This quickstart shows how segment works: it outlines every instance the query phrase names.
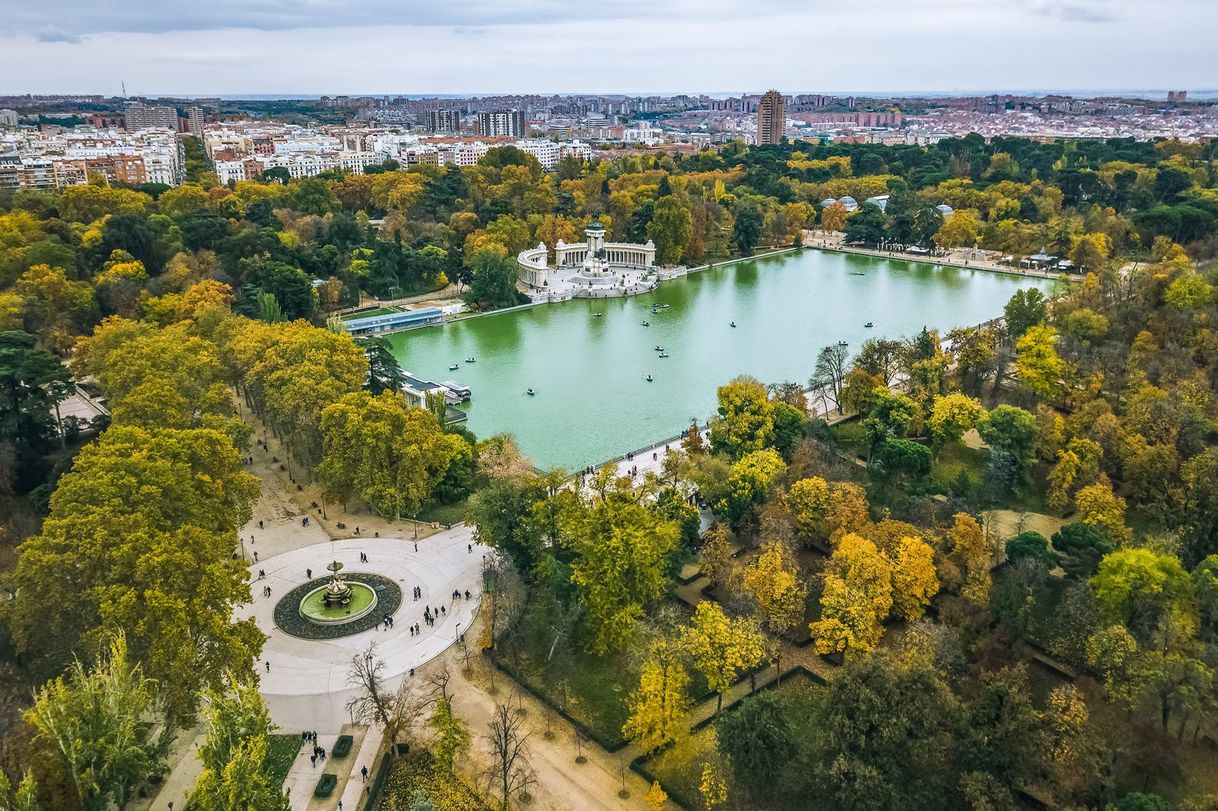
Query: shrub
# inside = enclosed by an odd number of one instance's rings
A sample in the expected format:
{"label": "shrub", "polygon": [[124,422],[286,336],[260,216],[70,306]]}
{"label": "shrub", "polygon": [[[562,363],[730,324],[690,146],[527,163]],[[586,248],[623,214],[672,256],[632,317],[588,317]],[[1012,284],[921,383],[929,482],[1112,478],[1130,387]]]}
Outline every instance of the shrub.
{"label": "shrub", "polygon": [[337,779],[336,775],[330,773],[326,773],[321,776],[318,782],[313,793],[315,797],[322,798],[328,798],[332,793],[337,784]]}
{"label": "shrub", "polygon": [[353,743],[353,739],[351,735],[340,735],[330,753],[333,758],[344,758],[350,753]]}

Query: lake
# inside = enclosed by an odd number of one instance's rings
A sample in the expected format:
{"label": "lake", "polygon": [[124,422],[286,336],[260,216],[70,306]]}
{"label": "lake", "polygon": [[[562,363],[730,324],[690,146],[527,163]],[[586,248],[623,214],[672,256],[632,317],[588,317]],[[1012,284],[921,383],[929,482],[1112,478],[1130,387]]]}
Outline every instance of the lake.
{"label": "lake", "polygon": [[[601,462],[681,432],[694,416],[703,421],[714,412],[716,387],[743,373],[767,383],[789,380],[807,384],[820,348],[844,340],[855,350],[867,337],[907,337],[925,326],[942,330],[984,322],[1000,315],[1010,296],[1020,288],[1037,287],[1049,293],[1056,281],[858,255],[806,249],[798,252],[724,265],[661,284],[653,293],[625,299],[567,301],[482,316],[388,336],[404,369],[429,381],[455,380],[472,388],[468,427],[481,437],[509,431],[537,466],[577,468]],[[653,315],[652,302],[669,304],[669,308]],[[659,358],[656,346],[663,346],[670,357]]]}

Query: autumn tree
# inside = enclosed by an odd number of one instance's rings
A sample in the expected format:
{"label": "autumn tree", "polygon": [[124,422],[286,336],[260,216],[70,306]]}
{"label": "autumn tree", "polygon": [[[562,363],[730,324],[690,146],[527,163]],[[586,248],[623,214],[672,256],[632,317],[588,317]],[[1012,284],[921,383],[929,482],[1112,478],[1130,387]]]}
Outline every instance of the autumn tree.
{"label": "autumn tree", "polygon": [[571,580],[587,613],[591,648],[599,653],[625,647],[646,607],[663,593],[668,584],[669,556],[679,545],[679,529],[675,523],[664,518],[639,500],[639,495],[627,485],[616,485],[590,502],[568,512],[561,520],[566,529],[565,538],[575,556],[571,564]]}
{"label": "autumn tree", "polygon": [[949,581],[959,589],[961,595],[975,602],[983,602],[987,599],[992,581],[990,571],[993,561],[993,553],[982,528],[973,517],[965,513],[958,513],[954,516],[953,525],[945,532],[943,558],[947,568]]}
{"label": "autumn tree", "polygon": [[749,452],[758,451],[768,446],[773,426],[772,405],[764,386],[758,381],[749,377],[740,377],[719,388],[717,393],[718,401],[717,416],[710,422],[710,441],[712,449],[733,459],[737,459]]}
{"label": "autumn tree", "polygon": [[1056,330],[1049,326],[1039,325],[1028,328],[1016,342],[1016,372],[1022,384],[1040,399],[1056,400],[1065,390],[1070,372],[1069,366],[1059,355],[1056,348]]}
{"label": "autumn tree", "polygon": [[688,692],[689,676],[685,665],[686,651],[678,639],[662,633],[650,642],[640,671],[639,684],[628,699],[629,715],[622,729],[622,735],[646,752],[652,752],[681,738],[688,730],[688,712],[692,702]]}
{"label": "autumn tree", "polygon": [[821,619],[811,624],[810,628],[818,654],[851,653],[872,650],[882,635],[882,620],[888,616],[893,604],[891,566],[872,541],[851,533],[841,537],[825,569],[821,600]]}
{"label": "autumn tree", "polygon": [[469,750],[471,738],[470,733],[463,721],[453,712],[451,701],[445,697],[440,697],[435,702],[432,713],[427,723],[434,734],[431,749],[437,763],[445,773],[452,771],[456,760]]}
{"label": "autumn tree", "polygon": [[729,691],[739,676],[760,666],[766,657],[766,640],[756,622],[750,619],[728,617],[717,603],[707,600],[698,604],[686,637],[686,645],[694,665],[706,680],[708,687],[718,694],[717,708],[722,708],[722,696]]}
{"label": "autumn tree", "polygon": [[974,427],[984,412],[980,402],[974,398],[958,393],[951,393],[935,398],[928,423],[936,447],[941,448],[946,445],[960,441],[966,431]]}
{"label": "autumn tree", "polygon": [[[807,583],[801,576],[792,551],[788,546],[778,541],[770,541],[763,544],[761,553],[753,564],[745,569],[742,585],[744,590],[752,599],[755,610],[763,625],[769,633],[779,636],[787,634],[804,620],[808,593]],[[776,655],[776,668],[781,675],[781,648]]]}

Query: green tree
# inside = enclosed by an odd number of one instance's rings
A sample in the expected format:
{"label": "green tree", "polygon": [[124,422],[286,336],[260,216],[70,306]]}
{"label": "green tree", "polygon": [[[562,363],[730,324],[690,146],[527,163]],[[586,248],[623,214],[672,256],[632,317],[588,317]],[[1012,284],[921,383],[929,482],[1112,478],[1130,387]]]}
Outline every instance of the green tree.
{"label": "green tree", "polygon": [[0,332],[0,443],[11,444],[16,451],[18,468],[24,469],[34,464],[40,454],[46,451],[57,430],[58,405],[72,390],[69,372],[54,354],[38,346],[34,336],[25,331]]}
{"label": "green tree", "polygon": [[1096,526],[1082,522],[1075,522],[1064,526],[1052,535],[1053,548],[1061,557],[1062,568],[1072,577],[1079,579],[1087,578],[1095,573],[1102,558],[1113,550],[1114,546],[1109,538]]}
{"label": "green tree", "polygon": [[669,195],[660,198],[655,205],[653,217],[647,227],[647,235],[656,245],[656,259],[659,264],[672,265],[680,261],[692,235],[692,221],[689,208],[681,199],[674,195]]}
{"label": "green tree", "polygon": [[520,296],[516,288],[519,271],[515,260],[492,248],[480,248],[466,256],[466,262],[471,271],[472,276],[466,298],[471,303],[492,308],[512,306],[519,302]]}
{"label": "green tree", "polygon": [[781,787],[786,777],[784,770],[800,750],[798,735],[792,724],[791,709],[783,699],[772,692],[763,692],[747,698],[735,709],[715,716],[714,726],[720,751],[728,760],[736,783],[742,786],[754,796],[769,796]]}
{"label": "green tree", "polygon": [[162,767],[165,750],[171,737],[167,726],[160,741],[150,739],[148,722],[159,715],[156,684],[145,677],[139,665],[128,662],[126,639],[119,635],[110,641],[96,664],[89,669],[77,659],[65,674],[46,683],[35,695],[34,705],[25,712],[25,719],[37,730],[36,739],[49,750],[84,811],[104,811],[113,805],[121,807],[134,797],[135,790]]}
{"label": "green tree", "polygon": [[880,653],[851,660],[828,685],[818,716],[818,736],[813,740],[812,766],[825,801],[833,807],[855,811],[880,808],[929,808],[939,803],[949,794],[959,758],[956,734],[962,715],[957,698],[930,664],[917,660],[902,662],[890,654]]}
{"label": "green tree", "polygon": [[393,520],[414,515],[429,501],[461,447],[468,444],[462,436],[444,433],[434,415],[426,409],[408,406],[402,395],[386,391],[375,397],[366,390],[349,394],[322,411],[323,455],[317,473],[331,493],[345,500],[351,494],[358,496],[379,513]]}
{"label": "green tree", "polygon": [[732,243],[743,257],[751,255],[759,242],[764,228],[764,213],[754,204],[750,202],[741,204],[737,211],[733,228]]}
{"label": "green tree", "polygon": [[589,503],[568,511],[559,519],[566,526],[565,539],[575,556],[571,563],[571,581],[576,587],[588,621],[591,648],[601,654],[611,649],[622,650],[631,639],[646,607],[663,594],[669,583],[669,557],[679,546],[679,527],[642,503],[628,484],[614,485]]}
{"label": "green tree", "polygon": [[400,392],[405,381],[405,375],[393,352],[389,340],[381,336],[370,336],[358,340],[357,344],[365,351],[369,365],[368,379],[364,387],[374,395],[379,395],[385,391]]}
{"label": "green tree", "polygon": [[1162,650],[1182,639],[1187,639],[1197,627],[1197,611],[1193,580],[1175,556],[1157,553],[1143,547],[1113,551],[1100,561],[1098,571],[1090,580],[1101,615],[1107,620],[1125,625],[1142,647]]}
{"label": "green tree", "polygon": [[242,469],[241,461],[229,437],[209,429],[151,431],[127,426],[112,426],[94,443],[84,447],[50,499],[50,514],[39,533],[22,544],[15,577],[18,595],[10,609],[17,646],[52,663],[69,659],[70,651],[98,645],[114,633],[125,632],[132,656],[155,681],[174,720],[192,717],[202,688],[220,686],[226,673],[250,670],[265,637],[251,619],[233,621],[234,607],[251,599],[244,562],[233,558],[237,528],[248,522],[258,490],[257,479]]}
{"label": "green tree", "polygon": [[1012,340],[1016,340],[1021,337],[1032,327],[1043,323],[1046,317],[1047,309],[1046,301],[1042,292],[1036,288],[1028,288],[1017,291],[1012,296],[1004,308],[1004,314],[1007,330]]}
{"label": "green tree", "polygon": [[205,734],[198,750],[203,766],[190,797],[190,805],[207,811],[288,811],[290,806],[281,786],[272,783],[267,753],[269,737],[275,728],[254,682],[242,682],[229,678],[227,690],[209,690],[204,701]]}

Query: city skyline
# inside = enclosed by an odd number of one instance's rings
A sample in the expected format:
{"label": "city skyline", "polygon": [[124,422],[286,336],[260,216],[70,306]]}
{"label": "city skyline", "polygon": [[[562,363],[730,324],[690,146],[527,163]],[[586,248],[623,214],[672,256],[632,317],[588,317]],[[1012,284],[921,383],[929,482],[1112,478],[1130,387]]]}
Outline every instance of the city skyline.
{"label": "city skyline", "polygon": [[[898,87],[905,93],[947,92],[970,93],[1031,89],[1048,92],[1111,87],[1137,92],[1188,86],[1188,78],[1218,76],[1218,62],[1205,33],[1218,27],[1218,5],[1200,0],[1169,0],[1150,6],[1126,0],[1040,0],[1030,3],[965,0],[876,0],[864,10],[819,3],[797,7],[783,0],[747,4],[731,0],[697,4],[683,0],[658,9],[637,1],[618,4],[612,12],[540,0],[526,7],[473,3],[454,8],[402,7],[376,2],[287,6],[266,2],[195,5],[100,2],[86,9],[60,0],[34,6],[10,0],[0,0],[8,25],[0,40],[0,93],[118,93],[124,80],[131,95],[206,95],[342,93],[625,93],[740,92],[739,88],[871,88],[873,92]],[[1144,32],[1171,23],[1172,38],[1147,38]]]}

